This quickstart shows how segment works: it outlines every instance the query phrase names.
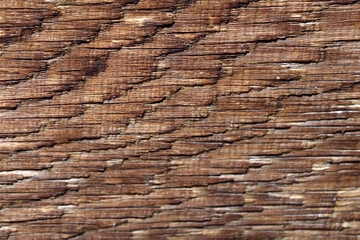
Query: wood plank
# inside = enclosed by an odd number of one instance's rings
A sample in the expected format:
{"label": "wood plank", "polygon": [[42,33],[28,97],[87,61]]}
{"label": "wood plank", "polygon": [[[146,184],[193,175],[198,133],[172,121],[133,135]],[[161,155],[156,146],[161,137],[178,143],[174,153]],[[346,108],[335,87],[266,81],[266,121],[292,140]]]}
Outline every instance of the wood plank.
{"label": "wood plank", "polygon": [[352,0],[121,0],[0,0],[0,239],[302,239],[358,239],[360,235],[360,89],[360,1]]}

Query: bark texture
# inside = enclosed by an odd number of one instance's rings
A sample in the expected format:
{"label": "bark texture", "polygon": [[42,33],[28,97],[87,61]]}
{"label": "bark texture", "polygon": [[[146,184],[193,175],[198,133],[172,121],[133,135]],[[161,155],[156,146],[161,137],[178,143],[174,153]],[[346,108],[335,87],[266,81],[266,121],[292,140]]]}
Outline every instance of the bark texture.
{"label": "bark texture", "polygon": [[360,239],[360,222],[360,1],[350,0],[53,0],[0,0],[0,239],[246,239]]}

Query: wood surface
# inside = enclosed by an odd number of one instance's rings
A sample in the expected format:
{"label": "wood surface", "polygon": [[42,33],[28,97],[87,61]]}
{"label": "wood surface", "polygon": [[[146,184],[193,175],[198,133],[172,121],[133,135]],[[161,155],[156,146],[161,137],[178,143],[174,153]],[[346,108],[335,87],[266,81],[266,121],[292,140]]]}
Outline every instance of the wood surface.
{"label": "wood surface", "polygon": [[0,239],[18,240],[29,239],[323,239],[360,239],[360,1],[347,0],[37,0],[0,0]]}

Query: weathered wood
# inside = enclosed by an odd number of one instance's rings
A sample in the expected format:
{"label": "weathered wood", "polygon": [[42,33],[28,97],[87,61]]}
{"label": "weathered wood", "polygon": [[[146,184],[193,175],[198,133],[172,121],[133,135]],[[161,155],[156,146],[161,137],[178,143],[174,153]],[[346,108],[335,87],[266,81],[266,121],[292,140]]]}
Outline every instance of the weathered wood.
{"label": "weathered wood", "polygon": [[360,1],[351,0],[114,0],[0,0],[0,239],[293,239],[357,239],[360,235],[360,114]]}

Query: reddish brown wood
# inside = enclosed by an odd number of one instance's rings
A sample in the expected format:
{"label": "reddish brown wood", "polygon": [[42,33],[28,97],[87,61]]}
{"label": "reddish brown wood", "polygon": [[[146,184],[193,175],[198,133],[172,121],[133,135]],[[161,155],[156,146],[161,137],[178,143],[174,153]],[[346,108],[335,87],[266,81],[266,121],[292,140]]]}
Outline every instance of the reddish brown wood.
{"label": "reddish brown wood", "polygon": [[360,120],[360,1],[350,0],[134,0],[0,0],[0,239],[276,239],[358,239],[360,235],[360,162],[359,158]]}

